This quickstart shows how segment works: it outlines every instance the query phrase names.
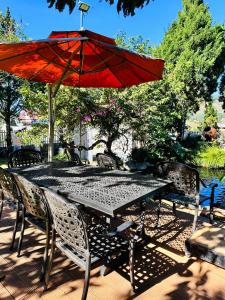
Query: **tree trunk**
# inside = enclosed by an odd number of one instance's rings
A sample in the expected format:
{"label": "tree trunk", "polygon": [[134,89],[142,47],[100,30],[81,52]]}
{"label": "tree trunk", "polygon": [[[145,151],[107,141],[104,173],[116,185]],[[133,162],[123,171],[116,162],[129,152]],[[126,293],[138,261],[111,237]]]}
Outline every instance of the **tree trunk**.
{"label": "tree trunk", "polygon": [[48,149],[48,162],[52,162],[53,158],[54,150],[54,127],[55,121],[53,105],[54,100],[52,91],[52,87],[49,83],[48,88],[48,109],[49,127],[48,136],[49,140]]}
{"label": "tree trunk", "polygon": [[109,138],[106,143],[107,152],[112,155],[113,155],[113,153],[111,149],[112,148],[112,144],[114,140],[113,140]]}
{"label": "tree trunk", "polygon": [[6,127],[6,141],[7,147],[11,147],[12,146],[11,131],[11,125],[10,114],[8,117],[7,115],[5,119]]}
{"label": "tree trunk", "polygon": [[185,112],[182,117],[182,121],[181,136],[181,140],[185,139],[184,138],[186,123],[187,115]]}

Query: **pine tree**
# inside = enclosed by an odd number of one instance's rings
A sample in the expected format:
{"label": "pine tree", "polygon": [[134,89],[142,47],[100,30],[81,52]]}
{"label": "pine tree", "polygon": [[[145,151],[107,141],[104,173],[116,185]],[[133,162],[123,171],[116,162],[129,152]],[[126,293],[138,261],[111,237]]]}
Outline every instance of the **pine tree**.
{"label": "pine tree", "polygon": [[177,112],[177,129],[181,136],[184,131],[185,123],[189,113],[196,112],[199,108],[200,101],[210,101],[213,93],[217,90],[219,77],[224,72],[225,58],[225,38],[224,40],[225,28],[221,25],[213,25],[211,16],[207,7],[202,0],[183,0],[183,10],[179,12],[177,20],[173,22],[165,35],[161,45],[155,50],[154,54],[165,59],[166,63],[166,70],[164,80],[169,86],[169,93],[175,94],[175,108]]}
{"label": "pine tree", "polygon": [[218,117],[216,109],[214,107],[212,102],[210,102],[206,104],[206,106],[204,116],[204,127],[210,126],[211,127],[217,128]]}

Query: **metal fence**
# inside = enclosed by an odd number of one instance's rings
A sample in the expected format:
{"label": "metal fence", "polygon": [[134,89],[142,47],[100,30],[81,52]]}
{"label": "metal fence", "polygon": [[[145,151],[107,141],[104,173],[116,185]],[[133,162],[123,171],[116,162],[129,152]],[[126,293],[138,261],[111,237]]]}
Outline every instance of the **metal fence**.
{"label": "metal fence", "polygon": [[6,147],[7,146],[6,139],[6,131],[0,131],[0,147]]}
{"label": "metal fence", "polygon": [[[7,147],[6,138],[6,131],[1,131],[0,129],[0,147]],[[54,134],[54,143],[59,143],[59,134],[57,130],[56,130]],[[44,136],[42,142],[44,144],[48,144],[48,136]]]}

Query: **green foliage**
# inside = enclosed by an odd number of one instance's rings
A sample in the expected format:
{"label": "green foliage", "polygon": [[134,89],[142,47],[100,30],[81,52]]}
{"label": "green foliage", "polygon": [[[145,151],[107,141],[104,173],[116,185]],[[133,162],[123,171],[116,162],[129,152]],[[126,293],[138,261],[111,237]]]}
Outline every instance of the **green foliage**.
{"label": "green foliage", "polygon": [[[224,26],[212,25],[212,19],[207,6],[201,0],[183,0],[183,9],[168,30],[162,42],[158,47],[152,48],[148,41],[144,41],[140,36],[127,39],[124,33],[120,34],[117,38],[118,45],[143,54],[150,54],[165,59],[166,67],[163,81],[143,84],[132,88],[119,90],[111,89],[76,89],[62,86],[57,96],[55,107],[55,117],[57,126],[61,127],[65,136],[72,134],[73,128],[82,122],[82,126],[91,124],[101,129],[99,138],[106,137],[109,148],[113,141],[125,133],[128,129],[132,129],[134,138],[140,142],[141,146],[147,149],[151,156],[157,159],[163,159],[173,157],[179,157],[184,160],[188,152],[181,146],[172,142],[171,136],[183,135],[185,122],[189,114],[197,111],[201,102],[210,100],[212,93],[216,91],[218,83],[218,79],[223,72],[225,56]],[[73,10],[76,1],[47,0],[50,6],[56,5],[59,10],[63,10],[66,4]],[[47,92],[41,92],[37,98],[37,104],[47,117]],[[137,1],[126,1],[131,6],[136,5]],[[27,98],[31,100],[35,98],[31,93]],[[144,1],[139,1],[140,6]],[[120,1],[121,5],[126,2]],[[101,117],[98,112],[102,113]]]}
{"label": "green foliage", "polygon": [[195,157],[194,157],[193,161],[196,165],[209,168],[217,168],[224,167],[225,165],[225,149],[222,148],[218,146],[213,146],[215,145],[211,146],[202,147]]}
{"label": "green foliage", "polygon": [[[5,121],[7,134],[6,137],[7,145],[8,147],[12,145],[11,137],[10,128],[12,117],[16,116],[20,110],[23,104],[23,98],[19,91],[21,85],[23,81],[20,79],[8,73],[0,71],[0,118]],[[9,9],[7,9],[4,16],[0,11],[0,40],[9,42],[14,41],[18,41],[20,37],[18,30],[18,26],[15,20],[11,16]]]}
{"label": "green foliage", "polygon": [[[133,16],[135,13],[135,9],[137,8],[141,8],[148,4],[151,0],[134,0],[130,1],[124,0],[117,0],[117,10],[119,13],[122,9],[124,16],[129,16],[129,15]],[[74,9],[76,4],[76,0],[47,0],[47,4],[48,2],[50,8],[54,6],[60,12],[62,12],[67,5],[69,7],[69,11],[71,14]],[[107,2],[111,5],[114,4],[114,0],[104,0]]]}
{"label": "green foliage", "polygon": [[58,160],[63,161],[61,160],[65,161],[68,161],[68,157],[67,156],[64,152],[60,152],[60,153],[54,156],[53,159],[54,160]]}
{"label": "green foliage", "polygon": [[47,125],[38,124],[34,124],[31,129],[24,130],[20,132],[17,133],[17,136],[20,138],[22,145],[30,145],[41,146],[43,143],[44,138],[48,135],[47,134],[48,130]]}
{"label": "green foliage", "polygon": [[225,41],[224,36],[225,30],[223,26],[217,25],[212,25],[212,19],[207,6],[202,1],[194,0],[185,0],[183,3],[183,9],[179,14],[177,20],[173,22],[166,34],[160,46],[153,50],[154,55],[165,58],[166,63],[166,67],[163,85],[166,84],[168,88],[161,97],[165,97],[168,92],[174,95],[174,107],[176,111],[176,129],[181,136],[185,126],[185,122],[189,114],[195,112],[199,109],[199,103],[203,101],[209,101],[213,92],[217,91],[218,79],[224,70],[225,58]]}
{"label": "green foliage", "polygon": [[132,150],[129,158],[135,161],[135,162],[142,163],[148,160],[149,159],[148,150],[144,148],[136,148],[132,149]]}
{"label": "green foliage", "polygon": [[215,128],[217,127],[218,117],[216,109],[213,107],[213,103],[211,102],[209,102],[206,106],[204,117],[203,125],[204,129],[206,126],[214,127]]}

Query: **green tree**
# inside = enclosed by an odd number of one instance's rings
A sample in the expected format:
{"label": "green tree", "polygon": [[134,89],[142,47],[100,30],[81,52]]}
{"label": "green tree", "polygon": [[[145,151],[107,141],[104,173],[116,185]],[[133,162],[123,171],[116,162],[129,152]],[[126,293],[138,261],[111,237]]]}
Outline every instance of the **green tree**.
{"label": "green tree", "polygon": [[[0,118],[5,122],[6,126],[6,141],[8,147],[12,145],[11,136],[11,127],[10,129],[12,118],[16,116],[20,110],[22,106],[23,99],[19,91],[19,89],[22,83],[22,80],[12,75],[5,72],[0,72]],[[15,20],[11,16],[10,11],[8,8],[4,16],[1,12],[0,15],[0,39],[2,42],[11,41],[15,41],[19,40],[19,33],[18,29],[19,27]]]}
{"label": "green tree", "polygon": [[174,106],[177,112],[176,123],[178,133],[182,136],[184,131],[186,119],[190,113],[195,112],[199,109],[199,103],[202,101],[210,101],[212,93],[217,90],[218,80],[224,70],[225,58],[225,41],[224,37],[225,31],[224,27],[220,25],[212,25],[212,19],[207,6],[200,0],[183,0],[183,9],[179,14],[177,19],[169,28],[160,46],[152,52],[156,55],[164,58],[166,62],[166,69],[164,77],[164,84],[168,85],[168,92],[174,94]]}
{"label": "green tree", "polygon": [[[117,8],[118,14],[122,9],[124,16],[125,16],[131,15],[132,17],[135,13],[135,9],[139,8],[143,8],[143,7],[151,2],[151,0],[117,0]],[[62,12],[67,5],[69,7],[69,11],[71,14],[76,5],[77,0],[47,0],[47,4],[48,3],[50,8],[54,6],[55,6],[55,8],[61,12]],[[107,2],[111,5],[116,1],[112,0],[104,0]]]}
{"label": "green tree", "polygon": [[204,119],[203,124],[204,122],[204,127],[208,126],[216,128],[217,127],[218,117],[216,109],[213,107],[213,103],[212,102],[208,102],[207,104],[206,102],[206,106],[204,115]]}

